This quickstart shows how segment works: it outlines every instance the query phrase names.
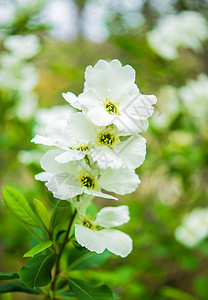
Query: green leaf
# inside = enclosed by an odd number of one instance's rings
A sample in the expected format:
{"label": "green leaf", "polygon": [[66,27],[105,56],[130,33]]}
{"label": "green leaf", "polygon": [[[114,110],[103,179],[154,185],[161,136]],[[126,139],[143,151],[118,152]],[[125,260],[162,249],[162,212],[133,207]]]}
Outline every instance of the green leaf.
{"label": "green leaf", "polygon": [[54,234],[56,228],[58,230],[65,229],[67,228],[69,221],[72,215],[72,210],[70,202],[65,200],[61,200],[57,205],[54,211],[50,221],[50,231]]}
{"label": "green leaf", "polygon": [[197,300],[196,298],[185,292],[179,289],[174,288],[166,286],[162,288],[160,292],[161,294],[162,295],[171,299],[178,300]]}
{"label": "green leaf", "polygon": [[23,257],[32,257],[37,254],[41,252],[50,247],[53,243],[53,242],[49,240],[44,242],[43,242],[33,247],[32,249],[25,253]]}
{"label": "green leaf", "polygon": [[91,285],[90,284],[78,279],[73,279],[71,278],[68,280],[69,284],[70,288],[71,288],[79,300],[113,300],[113,296],[112,292],[109,287],[105,285],[100,285],[102,286],[95,287]]}
{"label": "green leaf", "polygon": [[52,268],[56,260],[57,255],[55,254],[52,254],[48,255],[40,255],[35,257],[31,259],[27,265],[22,267],[19,272],[19,274],[20,278],[25,285],[31,288],[41,287],[46,285],[50,282],[52,278],[51,273]]}
{"label": "green leaf", "polygon": [[69,251],[68,256],[68,265],[70,270],[81,269],[87,269],[93,266],[99,266],[107,259],[112,255],[107,251],[101,254],[98,254],[94,252],[91,252],[83,248],[82,248],[79,250],[75,248],[73,248]]}
{"label": "green leaf", "polygon": [[40,225],[31,207],[27,201],[21,193],[14,189],[10,187],[7,187],[3,189],[3,198],[6,205],[10,212],[18,219],[22,222],[28,225],[40,228]]}
{"label": "green leaf", "polygon": [[42,292],[38,289],[34,290],[27,287],[20,281],[12,281],[14,282],[9,282],[4,284],[0,286],[0,293],[16,292],[20,292],[32,294],[42,294]]}
{"label": "green leaf", "polygon": [[0,271],[0,278],[1,282],[3,280],[10,280],[19,278],[19,275],[16,273],[11,273],[13,272],[7,273],[1,273]]}
{"label": "green leaf", "polygon": [[49,215],[45,207],[42,202],[36,199],[34,199],[33,202],[37,213],[41,221],[46,228],[49,229],[50,219]]}

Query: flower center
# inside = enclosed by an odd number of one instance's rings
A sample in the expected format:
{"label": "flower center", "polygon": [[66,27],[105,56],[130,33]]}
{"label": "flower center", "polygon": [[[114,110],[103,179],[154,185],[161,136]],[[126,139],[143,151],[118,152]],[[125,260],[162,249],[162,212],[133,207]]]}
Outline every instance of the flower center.
{"label": "flower center", "polygon": [[76,148],[75,149],[75,150],[82,151],[84,152],[89,150],[89,147],[86,145],[81,145]]}
{"label": "flower center", "polygon": [[89,150],[90,148],[88,144],[87,142],[87,144],[83,142],[81,142],[81,143],[77,141],[72,147],[73,150],[76,150],[84,152]]}
{"label": "flower center", "polygon": [[82,224],[83,226],[92,230],[95,230],[95,226],[88,218],[84,217],[82,221]]}
{"label": "flower center", "polygon": [[108,113],[113,115],[118,113],[117,108],[117,106],[113,103],[109,101],[107,101],[105,105],[105,108]]}
{"label": "flower center", "polygon": [[92,189],[96,186],[95,185],[94,179],[87,175],[85,175],[81,177],[81,185],[87,187],[88,189]]}
{"label": "flower center", "polygon": [[112,134],[108,132],[102,132],[100,135],[99,140],[101,144],[101,145],[105,145],[112,146],[115,141],[115,136]]}

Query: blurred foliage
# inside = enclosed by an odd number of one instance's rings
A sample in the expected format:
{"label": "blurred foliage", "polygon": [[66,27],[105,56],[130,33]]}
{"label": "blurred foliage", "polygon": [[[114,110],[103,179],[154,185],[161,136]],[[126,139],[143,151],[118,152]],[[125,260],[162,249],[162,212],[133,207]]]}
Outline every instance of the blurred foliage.
{"label": "blurred foliage", "polygon": [[[189,250],[177,242],[174,237],[175,228],[180,224],[183,215],[197,206],[207,207],[208,193],[207,183],[208,177],[208,141],[207,128],[198,127],[198,119],[190,115],[181,100],[174,116],[169,116],[169,122],[163,126],[158,126],[157,121],[150,121],[150,126],[147,132],[143,134],[147,139],[147,154],[145,163],[137,170],[142,182],[136,193],[120,198],[120,204],[126,204],[130,206],[131,221],[123,229],[134,239],[134,251],[124,260],[112,255],[101,266],[98,264],[83,272],[79,270],[72,271],[78,275],[82,272],[83,279],[94,282],[98,281],[108,284],[122,300],[136,300],[140,299],[151,300],[180,300],[208,299],[208,271],[207,267],[208,253],[208,239],[195,248]],[[70,91],[76,94],[81,93],[84,80],[84,70],[89,65],[93,65],[100,59],[118,59],[124,64],[131,64],[136,70],[136,82],[143,93],[157,95],[158,101],[155,111],[158,120],[168,113],[162,106],[170,99],[161,96],[161,87],[166,85],[178,88],[186,84],[188,79],[197,77],[198,73],[207,73],[208,47],[204,44],[204,52],[197,55],[188,49],[181,51],[178,59],[171,61],[163,60],[152,51],[146,40],[146,33],[157,21],[160,16],[160,11],[145,0],[141,9],[146,21],[141,27],[132,29],[126,27],[120,15],[116,14],[107,22],[111,33],[110,38],[105,43],[95,44],[80,36],[70,42],[57,40],[47,35],[48,25],[34,22],[42,8],[42,4],[27,10],[17,10],[14,20],[3,29],[5,35],[36,33],[42,40],[42,51],[32,60],[41,76],[35,91],[38,96],[40,107],[50,107],[65,103],[60,93]],[[56,202],[43,184],[35,181],[33,176],[42,168],[36,163],[24,164],[19,161],[19,152],[23,150],[34,150],[39,146],[29,143],[34,134],[35,118],[24,121],[11,112],[18,98],[18,91],[11,89],[0,89],[0,109],[1,113],[0,124],[1,131],[0,144],[0,188],[6,185],[15,187],[31,200],[35,197],[41,200],[50,210]],[[1,224],[0,229],[0,251],[1,259],[0,272],[18,270],[23,260],[23,255],[33,243],[21,224],[11,216],[1,200],[0,207]],[[176,11],[187,10],[196,10],[208,16],[207,1],[179,1],[173,1],[173,7]],[[75,1],[81,11],[85,5],[84,1]],[[98,206],[105,203],[102,199],[94,200]],[[22,295],[15,294],[14,299],[23,299]],[[37,299],[39,296],[29,296],[24,299]],[[114,201],[109,201],[107,205],[115,205]],[[5,295],[3,299],[12,299]]]}

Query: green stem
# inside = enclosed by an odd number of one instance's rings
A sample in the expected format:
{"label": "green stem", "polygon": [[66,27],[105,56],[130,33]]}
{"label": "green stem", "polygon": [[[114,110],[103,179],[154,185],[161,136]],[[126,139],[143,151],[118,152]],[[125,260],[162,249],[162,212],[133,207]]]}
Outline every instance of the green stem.
{"label": "green stem", "polygon": [[68,238],[72,225],[77,213],[77,211],[75,210],[70,221],[65,237],[62,245],[58,254],[58,255],[55,267],[55,272],[53,280],[51,284],[51,290],[53,293],[53,299],[54,297],[55,291],[55,287],[58,276],[60,272],[60,260],[64,250],[68,241]]}

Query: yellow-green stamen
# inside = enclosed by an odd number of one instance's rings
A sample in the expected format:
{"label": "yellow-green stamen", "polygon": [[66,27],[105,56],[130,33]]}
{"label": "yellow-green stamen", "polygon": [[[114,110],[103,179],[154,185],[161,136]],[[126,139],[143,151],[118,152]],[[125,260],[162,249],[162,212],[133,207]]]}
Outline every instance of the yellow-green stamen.
{"label": "yellow-green stamen", "polygon": [[109,101],[107,101],[107,103],[105,105],[105,109],[106,109],[108,113],[113,115],[118,113],[117,108],[115,104]]}
{"label": "yellow-green stamen", "polygon": [[85,175],[81,177],[81,185],[87,187],[88,189],[92,189],[96,186],[95,185],[94,179],[87,175]]}
{"label": "yellow-green stamen", "polygon": [[115,141],[115,136],[108,132],[102,132],[99,137],[99,142],[100,140],[101,145],[105,145],[112,146]]}

